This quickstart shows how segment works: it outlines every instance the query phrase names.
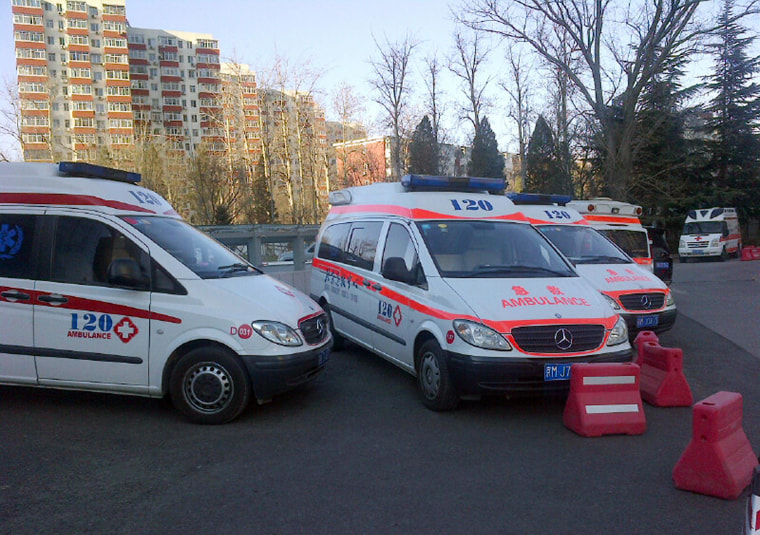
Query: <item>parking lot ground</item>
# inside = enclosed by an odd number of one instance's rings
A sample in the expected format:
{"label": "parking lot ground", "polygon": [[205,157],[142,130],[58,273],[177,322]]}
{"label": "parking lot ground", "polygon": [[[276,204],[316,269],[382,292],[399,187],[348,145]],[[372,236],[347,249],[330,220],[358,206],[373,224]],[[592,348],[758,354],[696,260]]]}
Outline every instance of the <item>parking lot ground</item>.
{"label": "parking lot ground", "polygon": [[[671,472],[691,437],[691,408],[645,408],[648,428],[644,435],[582,438],[562,425],[563,398],[469,401],[453,412],[435,414],[420,405],[413,377],[355,346],[333,355],[328,371],[313,386],[276,398],[272,404],[250,407],[241,418],[226,426],[206,427],[184,423],[166,401],[93,394],[0,387],[0,533],[327,533],[534,533],[699,534],[740,533],[747,497],[728,501],[674,489]],[[760,446],[760,364],[752,355],[683,315],[672,332],[661,336],[661,344],[684,349],[684,370],[697,401],[721,389],[744,394],[744,428],[757,453]]]}

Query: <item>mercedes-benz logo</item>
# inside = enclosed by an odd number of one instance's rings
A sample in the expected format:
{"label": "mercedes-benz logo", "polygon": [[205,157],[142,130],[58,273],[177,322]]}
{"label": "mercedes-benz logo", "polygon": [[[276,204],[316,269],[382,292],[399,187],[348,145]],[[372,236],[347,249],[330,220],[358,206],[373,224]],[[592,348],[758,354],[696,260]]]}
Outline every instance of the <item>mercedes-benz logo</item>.
{"label": "mercedes-benz logo", "polygon": [[561,350],[566,351],[572,347],[573,340],[572,333],[568,329],[564,328],[559,328],[555,333],[554,339],[556,347]]}
{"label": "mercedes-benz logo", "polygon": [[651,301],[647,295],[643,295],[641,298],[641,304],[644,309],[650,309],[652,305]]}
{"label": "mercedes-benz logo", "polygon": [[318,318],[316,324],[317,332],[321,338],[324,334],[325,330],[324,321],[322,318]]}

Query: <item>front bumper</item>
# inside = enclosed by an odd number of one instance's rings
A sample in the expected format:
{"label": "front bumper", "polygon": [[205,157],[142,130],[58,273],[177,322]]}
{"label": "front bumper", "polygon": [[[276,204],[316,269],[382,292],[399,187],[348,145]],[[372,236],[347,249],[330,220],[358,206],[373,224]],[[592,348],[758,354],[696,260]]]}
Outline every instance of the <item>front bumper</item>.
{"label": "front bumper", "polygon": [[269,400],[275,395],[285,392],[314,379],[323,371],[329,358],[332,343],[328,340],[326,344],[307,352],[281,356],[242,356],[241,358],[247,369],[253,386],[254,394],[258,400]]}
{"label": "front bumper", "polygon": [[679,257],[694,258],[698,258],[720,256],[723,251],[723,245],[714,247],[692,248],[679,248]]}
{"label": "front bumper", "polygon": [[[677,309],[672,309],[654,313],[632,313],[623,311],[619,312],[620,316],[625,320],[630,334],[634,334],[644,330],[651,331],[658,333],[667,331],[671,329],[676,321],[677,313]],[[637,327],[637,319],[646,316],[658,316],[657,325],[652,327],[648,326]]]}
{"label": "front bumper", "polygon": [[569,388],[569,381],[544,381],[544,364],[608,362],[629,362],[632,358],[632,350],[627,348],[616,352],[599,355],[586,355],[578,357],[555,357],[527,358],[523,357],[511,358],[498,358],[478,357],[447,351],[443,351],[447,360],[449,373],[459,395],[464,396],[480,395],[567,392]]}

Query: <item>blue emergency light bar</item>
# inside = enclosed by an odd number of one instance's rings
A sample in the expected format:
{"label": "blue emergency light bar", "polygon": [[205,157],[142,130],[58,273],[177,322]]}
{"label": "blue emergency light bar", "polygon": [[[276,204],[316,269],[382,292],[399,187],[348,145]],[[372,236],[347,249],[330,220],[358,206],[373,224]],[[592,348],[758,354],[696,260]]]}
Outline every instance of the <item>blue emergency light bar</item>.
{"label": "blue emergency light bar", "polygon": [[402,177],[401,182],[402,186],[410,190],[469,191],[486,191],[492,193],[500,193],[504,191],[505,187],[505,180],[496,178],[472,177],[454,177],[410,174]]}
{"label": "blue emergency light bar", "polygon": [[527,204],[544,205],[555,205],[564,206],[572,200],[572,196],[568,195],[550,194],[526,193],[508,192],[507,196],[514,204],[521,205]]}
{"label": "blue emergency light bar", "polygon": [[59,171],[62,175],[74,177],[79,177],[98,178],[129,183],[137,183],[141,181],[141,174],[82,162],[63,161],[59,163]]}

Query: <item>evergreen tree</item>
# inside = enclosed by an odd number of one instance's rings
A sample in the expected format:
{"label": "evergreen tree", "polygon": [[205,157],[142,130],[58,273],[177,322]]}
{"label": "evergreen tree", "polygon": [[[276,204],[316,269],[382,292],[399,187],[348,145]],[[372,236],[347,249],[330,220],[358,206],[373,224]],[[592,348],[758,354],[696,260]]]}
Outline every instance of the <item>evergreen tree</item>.
{"label": "evergreen tree", "polygon": [[256,166],[255,173],[251,185],[251,204],[249,208],[249,219],[252,223],[263,224],[270,224],[275,223],[277,216],[276,206],[269,186],[269,182],[266,176],[263,158],[261,158]]}
{"label": "evergreen tree", "polygon": [[572,187],[569,176],[562,172],[562,167],[558,155],[558,148],[555,142],[552,130],[543,116],[539,116],[530,139],[527,152],[525,191],[537,193],[556,194],[572,194]]}
{"label": "evergreen tree", "polygon": [[473,176],[497,178],[504,178],[504,158],[499,151],[495,135],[491,128],[487,118],[484,117],[476,129],[471,151],[470,160],[467,168],[469,176]]}
{"label": "evergreen tree", "polygon": [[715,94],[707,109],[713,117],[707,124],[709,138],[708,145],[711,156],[710,169],[712,173],[714,196],[711,204],[743,208],[745,214],[757,214],[760,203],[760,140],[757,133],[760,121],[760,85],[753,81],[753,75],[760,70],[760,57],[748,57],[747,52],[756,36],[746,36],[748,30],[739,24],[733,13],[734,0],[724,0],[723,8],[719,18],[718,40],[710,45],[715,61],[715,72],[708,80],[707,87]]}
{"label": "evergreen tree", "polygon": [[425,115],[415,129],[409,148],[409,173],[434,175],[438,174],[438,145],[431,124],[427,115]]}

